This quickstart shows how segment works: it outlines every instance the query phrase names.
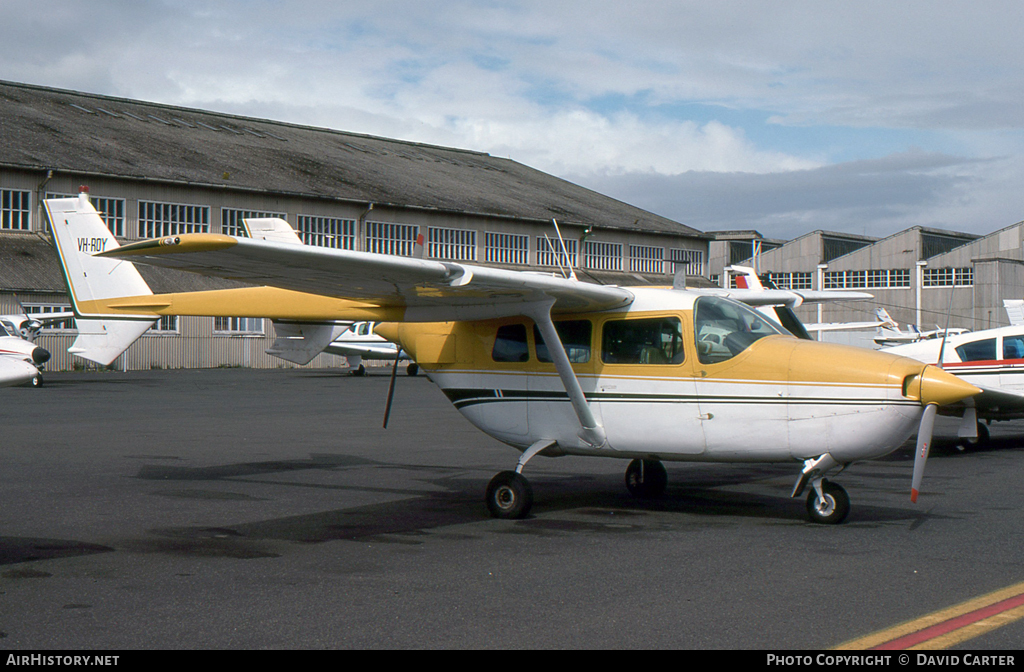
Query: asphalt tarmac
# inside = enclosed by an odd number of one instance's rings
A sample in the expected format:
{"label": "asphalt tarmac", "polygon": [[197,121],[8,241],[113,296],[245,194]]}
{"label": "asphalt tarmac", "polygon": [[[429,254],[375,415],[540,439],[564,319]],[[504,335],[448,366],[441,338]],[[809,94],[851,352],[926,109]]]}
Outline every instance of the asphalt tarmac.
{"label": "asphalt tarmac", "polygon": [[[537,496],[530,519],[494,521],[483,504],[484,487],[496,472],[514,467],[518,453],[472,428],[426,377],[399,376],[390,429],[381,429],[389,369],[359,379],[334,371],[217,369],[196,371],[50,374],[43,389],[0,388],[0,650],[447,648],[705,649],[822,650],[1024,580],[1022,541],[1024,422],[994,424],[989,446],[961,452],[951,438],[957,425],[940,420],[919,503],[911,504],[912,443],[882,461],[855,465],[835,479],[851,493],[852,513],[843,526],[820,526],[806,521],[803,498],[789,499],[799,465],[670,465],[668,494],[656,502],[636,502],[624,491],[624,461],[593,458],[535,458],[526,469]],[[1024,641],[1024,621],[1015,621],[961,644],[962,650],[1015,649]]]}

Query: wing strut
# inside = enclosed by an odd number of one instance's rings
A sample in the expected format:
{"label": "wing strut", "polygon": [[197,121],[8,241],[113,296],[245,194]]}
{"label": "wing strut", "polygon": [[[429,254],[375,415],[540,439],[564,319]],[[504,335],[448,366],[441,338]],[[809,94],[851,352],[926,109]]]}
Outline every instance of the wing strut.
{"label": "wing strut", "polygon": [[536,323],[547,346],[563,385],[568,395],[581,426],[581,430],[576,434],[579,438],[594,447],[600,447],[606,444],[606,433],[595,417],[586,399],[578,379],[572,369],[569,360],[551,317],[550,310],[555,301],[553,299],[535,305],[526,314]]}

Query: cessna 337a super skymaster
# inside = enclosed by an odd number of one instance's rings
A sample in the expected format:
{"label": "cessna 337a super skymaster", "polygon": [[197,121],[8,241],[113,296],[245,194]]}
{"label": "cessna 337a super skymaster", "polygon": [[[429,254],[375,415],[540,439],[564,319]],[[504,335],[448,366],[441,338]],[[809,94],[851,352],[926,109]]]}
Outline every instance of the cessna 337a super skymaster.
{"label": "cessna 337a super skymaster", "polygon": [[[84,194],[77,199],[47,200],[46,205],[77,314],[95,319],[136,319],[147,323],[162,314],[251,316],[294,321],[379,320],[378,333],[403,347],[473,425],[522,452],[515,469],[499,473],[487,487],[487,506],[496,517],[523,517],[532,505],[532,489],[521,471],[534,456],[587,455],[630,459],[625,483],[637,495],[659,495],[667,485],[663,460],[725,462],[790,462],[803,465],[792,496],[811,485],[806,507],[812,520],[828,523],[842,522],[849,510],[848,494],[825,476],[852,463],[887,455],[918,430],[911,499],[917,499],[937,405],[954,403],[978,393],[977,388],[931,365],[872,351],[796,339],[753,309],[729,299],[677,290],[601,286],[563,278],[463,264],[294,245],[215,234],[186,234],[118,246]],[[246,281],[258,287],[158,295],[137,292],[126,279],[128,260]],[[712,332],[720,337],[714,344],[701,338]]]}

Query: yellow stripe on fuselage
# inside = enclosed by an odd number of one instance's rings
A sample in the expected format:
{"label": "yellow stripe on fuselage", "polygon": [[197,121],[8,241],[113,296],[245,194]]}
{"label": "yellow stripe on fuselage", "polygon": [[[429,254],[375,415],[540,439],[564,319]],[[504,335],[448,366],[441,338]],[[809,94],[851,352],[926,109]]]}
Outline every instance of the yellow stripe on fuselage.
{"label": "yellow stripe on fuselage", "polygon": [[273,319],[301,321],[354,320],[400,320],[404,315],[405,307],[388,307],[356,301],[269,287],[253,287],[219,290],[134,296],[81,302],[78,307],[82,315],[95,316],[183,315],[225,317],[261,317]]}
{"label": "yellow stripe on fuselage", "polygon": [[[704,364],[699,361],[692,333],[692,311],[650,312],[643,311],[571,315],[568,319],[579,320],[590,319],[594,324],[589,362],[573,364],[573,369],[582,380],[590,377],[663,380],[693,378],[707,382],[750,384],[786,384],[798,386],[835,386],[901,390],[906,376],[920,373],[923,367],[920,362],[860,348],[802,340],[787,336],[768,336],[757,341],[741,353],[723,362]],[[554,374],[554,364],[538,361],[532,329],[527,329],[531,359],[526,362],[496,362],[491,355],[496,332],[500,326],[516,322],[532,324],[527,318],[515,318],[467,323],[458,322],[425,324],[406,323],[377,325],[376,333],[401,345],[423,368],[449,373],[510,374]],[[685,359],[681,364],[607,364],[601,361],[601,329],[607,320],[660,317],[666,315],[678,317],[682,322]],[[420,352],[418,345],[427,335],[433,341],[449,339],[455,356],[447,361],[436,361]]]}

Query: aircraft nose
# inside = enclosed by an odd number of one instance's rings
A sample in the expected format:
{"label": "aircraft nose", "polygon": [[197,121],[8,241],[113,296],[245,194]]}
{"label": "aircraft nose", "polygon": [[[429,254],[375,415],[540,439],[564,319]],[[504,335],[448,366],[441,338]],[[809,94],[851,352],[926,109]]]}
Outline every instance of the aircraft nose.
{"label": "aircraft nose", "polygon": [[[907,396],[918,396],[922,405],[935,404],[942,406],[952,404],[980,393],[981,389],[933,365],[926,365],[919,375],[908,377],[918,379],[912,382]],[[915,386],[917,394],[913,394]]]}
{"label": "aircraft nose", "polygon": [[33,360],[37,365],[42,364],[46,362],[50,359],[51,355],[46,349],[36,346],[32,351],[31,355]]}

